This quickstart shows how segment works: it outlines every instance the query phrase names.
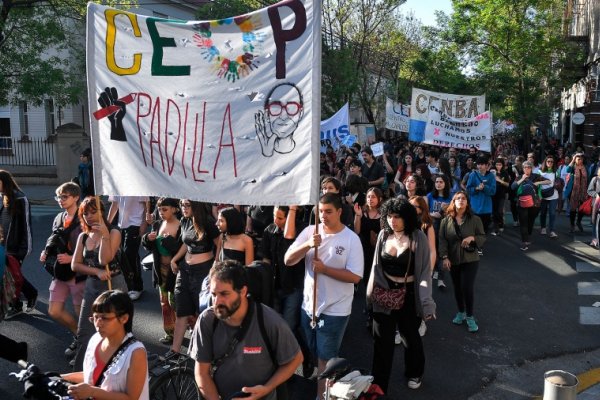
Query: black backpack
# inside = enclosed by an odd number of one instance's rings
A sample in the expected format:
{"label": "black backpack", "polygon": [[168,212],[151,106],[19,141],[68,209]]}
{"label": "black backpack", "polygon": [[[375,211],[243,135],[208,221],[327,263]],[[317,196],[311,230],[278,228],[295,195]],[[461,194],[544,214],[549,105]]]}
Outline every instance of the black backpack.
{"label": "black backpack", "polygon": [[[260,261],[254,261],[249,265],[244,267],[246,274],[248,286],[248,291],[249,297],[258,302],[273,308],[274,300],[274,273],[271,265]],[[203,280],[199,298],[199,313],[201,314],[204,310],[212,305],[212,298],[210,293],[209,280],[209,275]]]}

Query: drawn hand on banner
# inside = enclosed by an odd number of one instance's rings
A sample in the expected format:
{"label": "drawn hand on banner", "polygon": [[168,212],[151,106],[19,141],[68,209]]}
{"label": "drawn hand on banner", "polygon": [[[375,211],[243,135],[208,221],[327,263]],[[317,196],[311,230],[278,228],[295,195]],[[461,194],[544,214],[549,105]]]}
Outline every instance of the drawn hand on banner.
{"label": "drawn hand on banner", "polygon": [[126,142],[127,140],[123,125],[123,119],[126,114],[126,103],[119,99],[117,89],[114,87],[110,88],[106,87],[104,91],[99,95],[98,102],[103,109],[110,106],[117,106],[119,109],[107,117],[109,119],[111,126],[111,134],[110,139],[113,140]]}
{"label": "drawn hand on banner", "polygon": [[296,144],[293,138],[293,135],[304,113],[303,104],[303,98],[299,89],[293,83],[281,83],[272,88],[264,103],[264,110],[259,110],[255,115],[255,129],[261,145],[263,156],[270,157],[276,152],[283,154],[287,154],[294,150]]}

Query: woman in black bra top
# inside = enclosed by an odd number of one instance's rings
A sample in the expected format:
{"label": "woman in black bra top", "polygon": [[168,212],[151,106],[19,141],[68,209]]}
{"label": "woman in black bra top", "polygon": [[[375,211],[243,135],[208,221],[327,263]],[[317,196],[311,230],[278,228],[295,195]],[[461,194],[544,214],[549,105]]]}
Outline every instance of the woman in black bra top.
{"label": "woman in black bra top", "polygon": [[252,239],[244,233],[244,229],[243,218],[240,212],[236,209],[232,207],[228,207],[219,212],[216,225],[221,234],[218,241],[217,248],[217,256],[220,261],[229,260],[235,260],[239,262],[243,265],[250,265],[254,260],[254,245]]}
{"label": "woman in black bra top", "polygon": [[199,310],[199,296],[204,278],[208,275],[214,261],[214,252],[218,236],[218,232],[209,218],[206,204],[186,199],[181,199],[180,204],[183,216],[180,223],[182,245],[171,261],[171,269],[177,276],[175,286],[176,322],[171,351],[180,352],[183,337],[188,323],[193,327]]}
{"label": "woman in black bra top", "polygon": [[[405,199],[388,199],[381,208],[381,219],[383,227],[377,238],[373,265],[367,286],[367,302],[373,306],[373,327],[374,349],[372,367],[374,380],[386,393],[391,372],[394,352],[394,342],[396,330],[400,332],[406,344],[404,360],[405,370],[409,388],[416,389],[421,386],[421,380],[424,372],[425,358],[419,327],[422,319],[427,320],[435,318],[435,304],[431,296],[431,275],[428,239],[420,228],[415,208]],[[394,290],[406,290],[402,307],[396,307],[376,294],[389,294]]]}

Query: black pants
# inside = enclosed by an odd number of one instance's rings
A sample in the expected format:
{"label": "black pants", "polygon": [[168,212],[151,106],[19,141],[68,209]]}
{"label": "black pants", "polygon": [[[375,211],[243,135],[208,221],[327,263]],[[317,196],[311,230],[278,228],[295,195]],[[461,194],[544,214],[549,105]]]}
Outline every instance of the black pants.
{"label": "black pants", "polygon": [[130,291],[143,291],[143,284],[141,272],[141,262],[139,254],[139,250],[141,242],[140,235],[140,226],[131,226],[122,230],[122,248],[132,270],[133,274],[132,278],[126,280],[127,286]]}
{"label": "black pants", "polygon": [[518,210],[520,229],[521,236],[522,242],[530,242],[530,236],[533,231],[533,226],[539,212],[540,208],[538,207],[529,207],[527,208],[519,207]]}
{"label": "black pants", "polygon": [[494,226],[494,230],[503,229],[504,227],[504,208],[505,200],[503,196],[501,197],[492,197],[493,218]]}
{"label": "black pants", "polygon": [[[24,295],[27,300],[32,300],[38,296],[38,292],[36,288],[26,279],[23,274],[23,284],[21,290],[22,294]],[[13,308],[21,310],[23,306],[20,299],[16,299],[12,304]],[[21,270],[22,271],[23,262],[24,261],[20,260]]]}
{"label": "black pants", "polygon": [[474,294],[474,284],[477,273],[479,261],[467,263],[452,265],[450,272],[453,282],[455,298],[459,312],[466,312],[467,316],[473,316]]}
{"label": "black pants", "polygon": [[569,215],[571,228],[572,227],[575,225],[576,216],[577,214],[577,224],[581,224],[582,219],[584,215],[584,214],[575,210],[571,210]]}
{"label": "black pants", "polygon": [[397,328],[405,339],[407,346],[404,351],[405,376],[409,378],[420,378],[424,372],[425,358],[422,341],[418,331],[422,318],[416,314],[415,302],[414,283],[408,283],[403,309],[391,311],[391,314],[373,312],[373,326],[374,348],[372,367],[372,373],[374,377],[374,383],[378,384],[386,393],[391,372],[395,347],[395,333]]}
{"label": "black pants", "polygon": [[476,214],[481,220],[483,225],[484,231],[486,234],[488,233],[490,224],[492,219],[492,215],[490,214]]}
{"label": "black pants", "polygon": [[0,335],[0,358],[2,358],[12,362],[16,362],[21,359],[27,361],[27,345],[23,342],[24,343],[19,343],[1,334]]}

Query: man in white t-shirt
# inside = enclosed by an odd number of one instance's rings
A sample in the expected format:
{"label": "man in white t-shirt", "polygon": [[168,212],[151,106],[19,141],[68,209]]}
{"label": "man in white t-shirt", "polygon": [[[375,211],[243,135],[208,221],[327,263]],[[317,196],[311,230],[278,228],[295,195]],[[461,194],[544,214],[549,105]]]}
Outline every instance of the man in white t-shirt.
{"label": "man in white t-shirt", "polygon": [[122,232],[122,239],[121,248],[127,258],[130,268],[132,268],[133,275],[132,279],[126,278],[130,298],[135,301],[139,298],[143,290],[143,284],[141,272],[141,263],[139,253],[139,249],[141,242],[141,227],[145,227],[145,216],[148,208],[149,198],[142,196],[110,196],[109,200],[111,203],[108,216],[108,221],[113,224],[115,216],[119,211],[118,225]]}
{"label": "man in white t-shirt", "polygon": [[[312,353],[317,358],[319,374],[323,371],[328,360],[337,356],[351,312],[354,293],[354,285],[360,281],[363,275],[364,266],[362,245],[358,236],[341,222],[342,205],[339,195],[327,192],[319,200],[319,214],[320,218],[319,233],[315,235],[315,226],[312,225],[303,230],[285,254],[284,261],[286,265],[293,265],[305,258],[305,273],[301,325]],[[317,274],[317,285],[316,306],[313,308],[313,290],[315,283],[315,274]],[[321,380],[318,387],[318,395],[323,396],[325,381]],[[310,326],[314,309],[317,324],[314,329]],[[318,248],[318,258],[315,258],[315,248]]]}

